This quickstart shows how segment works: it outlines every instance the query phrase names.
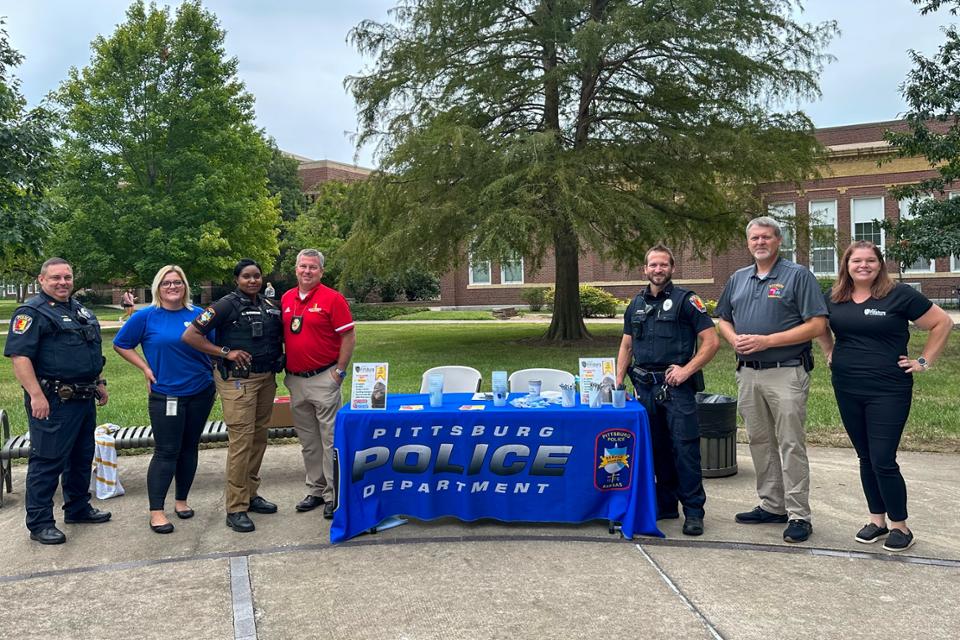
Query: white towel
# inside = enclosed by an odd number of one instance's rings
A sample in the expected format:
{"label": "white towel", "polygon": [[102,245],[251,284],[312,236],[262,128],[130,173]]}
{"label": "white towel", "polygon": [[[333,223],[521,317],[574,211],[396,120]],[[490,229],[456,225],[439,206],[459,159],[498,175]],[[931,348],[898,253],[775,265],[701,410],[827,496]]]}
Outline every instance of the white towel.
{"label": "white towel", "polygon": [[108,423],[97,427],[95,431],[95,455],[93,460],[90,490],[96,493],[97,499],[106,499],[124,495],[125,491],[121,484],[119,476],[114,434],[121,428],[117,425]]}

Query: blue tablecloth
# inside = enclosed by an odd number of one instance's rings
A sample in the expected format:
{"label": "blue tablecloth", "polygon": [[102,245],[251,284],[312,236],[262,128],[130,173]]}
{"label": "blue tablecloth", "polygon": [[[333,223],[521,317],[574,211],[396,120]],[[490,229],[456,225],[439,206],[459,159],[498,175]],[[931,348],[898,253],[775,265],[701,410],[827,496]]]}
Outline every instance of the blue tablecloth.
{"label": "blue tablecloth", "polygon": [[[639,402],[628,402],[624,409],[550,406],[545,408],[494,407],[491,401],[471,401],[471,394],[445,394],[443,407],[430,408],[427,394],[391,394],[386,410],[352,410],[346,406],[338,412],[335,429],[339,492],[331,532],[331,542],[341,542],[370,529],[389,516],[404,514],[427,520],[450,515],[469,522],[486,517],[507,521],[574,522],[603,519],[622,523],[622,532],[628,538],[637,533],[662,536],[656,525],[656,506],[647,416]],[[401,405],[423,405],[423,411],[400,410]],[[462,405],[485,405],[483,410],[461,410]]]}

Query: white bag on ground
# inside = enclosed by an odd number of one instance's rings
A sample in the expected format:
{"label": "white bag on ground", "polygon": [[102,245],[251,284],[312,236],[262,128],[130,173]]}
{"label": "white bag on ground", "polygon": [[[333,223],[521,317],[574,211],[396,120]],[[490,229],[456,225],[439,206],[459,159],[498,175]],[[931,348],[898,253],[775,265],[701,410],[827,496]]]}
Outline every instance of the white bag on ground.
{"label": "white bag on ground", "polygon": [[117,425],[108,423],[97,427],[95,431],[95,455],[93,460],[90,491],[95,492],[97,499],[106,499],[124,495],[125,491],[122,486],[119,477],[114,434],[121,428]]}

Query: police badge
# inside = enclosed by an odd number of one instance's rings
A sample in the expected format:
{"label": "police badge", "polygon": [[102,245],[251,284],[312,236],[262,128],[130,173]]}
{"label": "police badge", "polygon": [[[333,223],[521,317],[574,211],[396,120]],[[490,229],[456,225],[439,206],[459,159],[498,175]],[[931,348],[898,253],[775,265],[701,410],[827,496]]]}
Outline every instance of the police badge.
{"label": "police badge", "polygon": [[303,315],[296,315],[291,318],[290,325],[290,330],[292,334],[297,334],[301,331],[302,327]]}
{"label": "police badge", "polygon": [[630,468],[633,462],[635,447],[635,433],[622,429],[610,429],[599,434],[596,439],[595,458],[595,488],[601,491],[630,489],[631,484],[631,472]]}

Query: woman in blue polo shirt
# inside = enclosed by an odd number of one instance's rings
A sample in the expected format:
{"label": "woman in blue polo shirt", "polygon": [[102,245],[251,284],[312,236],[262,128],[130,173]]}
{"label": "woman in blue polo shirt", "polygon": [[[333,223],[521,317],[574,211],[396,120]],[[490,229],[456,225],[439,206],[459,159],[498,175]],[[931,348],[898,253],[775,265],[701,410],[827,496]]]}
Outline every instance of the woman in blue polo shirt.
{"label": "woman in blue polo shirt", "polygon": [[[157,533],[171,533],[175,528],[164,512],[164,501],[172,480],[176,478],[175,499],[175,512],[180,519],[190,518],[195,514],[186,502],[197,468],[199,440],[215,398],[210,357],[184,344],[180,339],[184,330],[202,311],[189,303],[189,282],[180,267],[168,264],[158,271],[152,283],[153,304],[133,314],[114,338],[114,348],[123,358],[142,371],[147,383],[149,397],[148,406],[155,443],[155,452],[149,466],[147,478],[151,529]],[[134,349],[141,347],[144,358]]]}

